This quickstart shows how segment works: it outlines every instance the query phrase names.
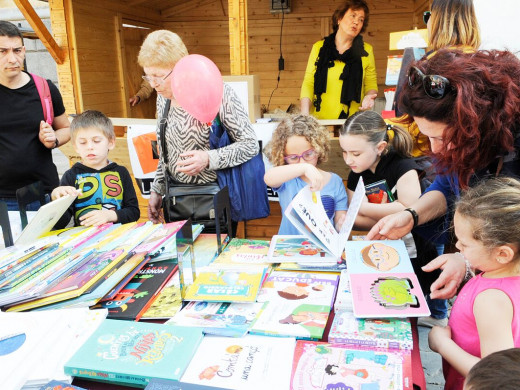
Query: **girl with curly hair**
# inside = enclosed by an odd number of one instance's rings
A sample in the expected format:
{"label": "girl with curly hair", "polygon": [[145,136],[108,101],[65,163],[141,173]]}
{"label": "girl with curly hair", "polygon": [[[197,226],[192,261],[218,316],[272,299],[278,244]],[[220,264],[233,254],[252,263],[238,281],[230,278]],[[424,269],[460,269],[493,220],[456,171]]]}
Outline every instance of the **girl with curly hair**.
{"label": "girl with curly hair", "polygon": [[[509,51],[480,51],[469,54],[459,50],[443,49],[427,60],[420,60],[410,68],[408,82],[403,89],[400,106],[419,127],[420,131],[428,137],[430,142],[430,153],[434,158],[438,176],[422,197],[406,210],[383,218],[369,232],[368,239],[400,238],[414,227],[440,216],[447,215],[451,221],[454,201],[459,198],[461,189],[472,187],[484,178],[492,176],[520,176],[520,60]],[[440,268],[444,271],[432,287],[431,298],[448,298],[454,295],[465,274],[465,263],[457,254],[444,254],[423,269],[429,271]]]}
{"label": "girl with curly hair", "polygon": [[[322,203],[329,218],[338,230],[345,217],[347,208],[347,197],[344,185],[340,177],[336,174],[318,169],[317,165],[327,160],[330,149],[329,136],[325,128],[319,124],[317,120],[310,116],[302,115],[297,115],[286,118],[281,122],[273,133],[271,140],[264,149],[264,153],[274,167],[266,172],[264,179],[267,185],[273,188],[278,194],[281,208],[283,213],[296,194],[306,185],[310,186],[311,191],[320,191]],[[278,234],[283,235],[296,235],[301,234],[283,214],[282,220]]]}

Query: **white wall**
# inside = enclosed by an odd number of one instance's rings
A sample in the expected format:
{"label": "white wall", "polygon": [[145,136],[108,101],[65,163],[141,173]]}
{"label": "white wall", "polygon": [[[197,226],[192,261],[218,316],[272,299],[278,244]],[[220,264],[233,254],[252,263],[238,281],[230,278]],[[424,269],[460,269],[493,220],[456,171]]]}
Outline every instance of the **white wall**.
{"label": "white wall", "polygon": [[520,58],[520,0],[474,0],[474,4],[477,17],[481,31],[482,42],[481,49],[506,49],[516,53]]}

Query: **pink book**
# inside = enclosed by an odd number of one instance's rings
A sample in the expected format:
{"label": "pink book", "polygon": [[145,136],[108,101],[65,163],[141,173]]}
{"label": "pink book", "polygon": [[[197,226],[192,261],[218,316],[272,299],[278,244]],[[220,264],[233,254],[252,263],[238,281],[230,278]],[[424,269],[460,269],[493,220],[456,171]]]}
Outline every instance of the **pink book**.
{"label": "pink book", "polygon": [[430,312],[417,278],[414,273],[386,273],[382,274],[350,274],[350,286],[353,293],[353,307],[354,315],[359,318],[411,317],[429,316]]}

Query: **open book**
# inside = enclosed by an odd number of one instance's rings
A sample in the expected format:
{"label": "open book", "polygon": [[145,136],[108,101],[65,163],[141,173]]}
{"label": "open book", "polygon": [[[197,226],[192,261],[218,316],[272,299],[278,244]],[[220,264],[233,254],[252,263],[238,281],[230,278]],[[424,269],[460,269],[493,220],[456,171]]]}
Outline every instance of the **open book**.
{"label": "open book", "polygon": [[335,263],[340,260],[365,194],[365,188],[362,178],[360,178],[351,202],[347,211],[347,215],[339,233],[336,230],[326,213],[319,192],[311,192],[309,186],[304,187],[294,198],[285,211],[285,215],[302,235],[285,236],[275,235],[272,239],[268,256],[270,262],[277,263],[290,262],[313,263]]}

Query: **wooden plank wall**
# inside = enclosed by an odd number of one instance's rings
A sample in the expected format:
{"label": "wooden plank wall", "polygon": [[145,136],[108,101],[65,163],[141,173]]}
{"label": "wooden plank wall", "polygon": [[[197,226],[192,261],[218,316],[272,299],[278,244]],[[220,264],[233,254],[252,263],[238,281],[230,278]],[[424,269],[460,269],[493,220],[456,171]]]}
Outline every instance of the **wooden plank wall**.
{"label": "wooden plank wall", "polygon": [[[260,74],[261,102],[266,107],[272,92],[270,111],[277,107],[285,110],[291,103],[299,106],[299,95],[305,69],[312,44],[330,32],[331,16],[338,5],[338,1],[326,0],[305,0],[291,1],[291,12],[283,16],[282,52],[285,62],[285,69],[281,72],[279,85],[276,90],[278,71],[278,59],[280,55],[280,35],[282,14],[270,14],[270,0],[248,1],[249,70],[251,74]],[[185,8],[175,15],[164,20],[164,27],[178,33],[183,39],[190,52],[208,56],[217,64],[224,75],[229,74],[229,35],[227,14],[219,1],[206,1],[202,6]],[[411,29],[416,25],[418,18],[414,0],[368,0],[371,14],[368,30],[364,34],[365,40],[374,46],[379,86],[379,96],[383,94],[387,55],[394,54],[388,50],[389,32]],[[420,29],[425,26],[419,24]]]}

